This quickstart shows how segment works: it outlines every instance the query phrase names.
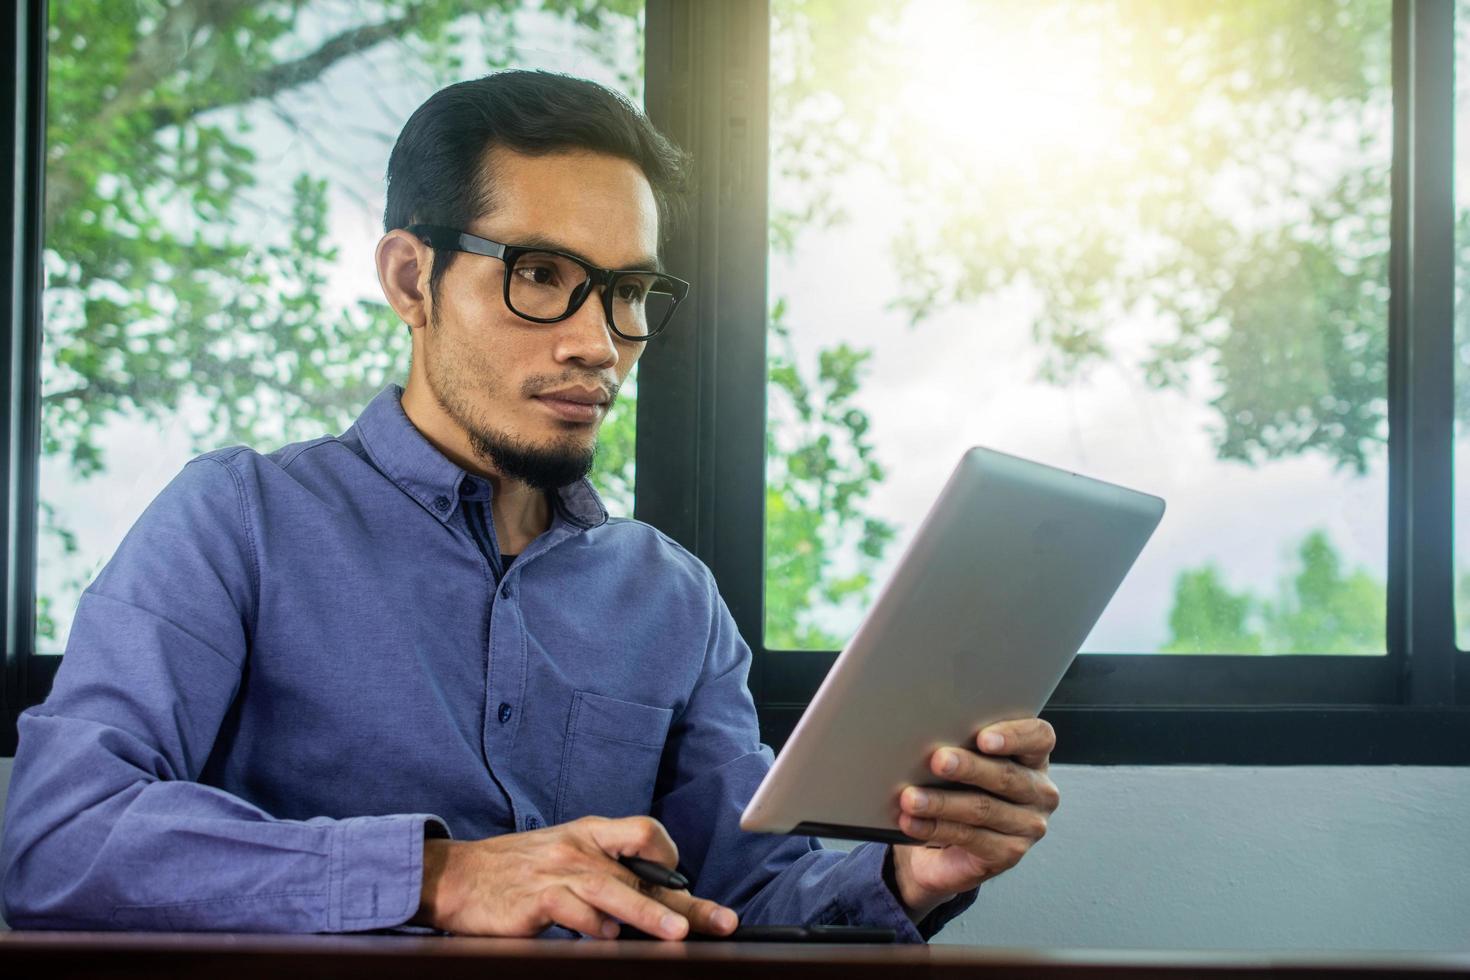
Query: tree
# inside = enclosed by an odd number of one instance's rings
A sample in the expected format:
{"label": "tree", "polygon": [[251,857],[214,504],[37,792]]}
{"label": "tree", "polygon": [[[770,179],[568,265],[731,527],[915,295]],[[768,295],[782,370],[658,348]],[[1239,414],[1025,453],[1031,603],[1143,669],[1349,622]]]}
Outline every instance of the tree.
{"label": "tree", "polygon": [[[868,0],[776,0],[772,145],[800,148],[799,193],[787,212],[807,222],[843,219],[832,188],[844,175],[867,174],[901,196],[889,260],[900,268],[902,287],[894,302],[918,331],[940,311],[1004,294],[1030,299],[1042,381],[1061,386],[1083,382],[1099,364],[1128,367],[1144,385],[1190,393],[1214,410],[1209,434],[1218,458],[1252,466],[1316,453],[1352,475],[1382,461],[1386,444],[1391,4],[1386,0],[1212,3],[1103,0],[1018,4],[989,0],[925,4]],[[1381,647],[1381,629],[1353,617],[1382,586],[1367,576],[1332,578],[1336,608],[1314,627],[1295,587],[1270,602],[1226,589],[1219,570],[1190,569],[1178,579],[1171,651]],[[984,143],[985,108],[1022,94],[1024,70],[980,87],[969,69],[989,59],[1005,62],[1010,41],[1026,56],[1051,53],[1065,75],[1069,59],[1093,71],[1091,90],[1065,94],[1100,109],[1093,121],[1060,111],[1069,124],[1096,122],[1095,139],[1032,146],[1001,133]],[[1470,213],[1457,214],[1459,338],[1470,338]],[[1458,350],[1457,415],[1470,421],[1470,342]],[[953,54],[929,73],[909,41]],[[1156,324],[1157,335],[1140,347],[1121,324]],[[924,90],[903,88],[912,77],[930,82]],[[1329,552],[1311,557],[1320,571]],[[929,101],[950,113],[924,112]]]}
{"label": "tree", "polygon": [[1297,570],[1283,579],[1274,600],[1263,600],[1247,592],[1235,593],[1222,583],[1218,569],[1209,564],[1181,572],[1176,579],[1174,604],[1169,617],[1171,636],[1162,651],[1184,653],[1287,653],[1376,654],[1386,650],[1386,586],[1361,569],[1345,572],[1340,557],[1325,531],[1318,529],[1307,534],[1296,548]]}
{"label": "tree", "polygon": [[765,646],[774,649],[838,649],[847,638],[823,623],[844,606],[861,603],[871,593],[873,569],[895,534],[892,525],[863,513],[864,500],[885,475],[867,438],[868,416],[854,404],[869,353],[844,344],[819,352],[816,379],[804,378],[792,349],[784,302],[777,301],[772,312],[772,350],[769,360],[770,421],[767,427],[767,458],[765,562]]}
{"label": "tree", "polygon": [[1284,582],[1276,601],[1263,606],[1263,618],[1272,649],[1308,653],[1382,653],[1386,648],[1386,587],[1362,569],[1344,573],[1339,556],[1324,530],[1310,532],[1298,547],[1299,570],[1289,585]]}
{"label": "tree", "polygon": [[[328,143],[334,127],[349,126],[323,92],[330,72],[392,46],[431,86],[519,61],[515,0],[390,0],[327,11],[299,0],[71,0],[50,4],[42,408],[42,454],[66,460],[76,481],[104,473],[109,450],[98,436],[119,417],[186,419],[196,451],[241,441],[261,448],[342,429],[384,384],[407,368],[410,334],[383,303],[332,304],[323,289],[338,248],[328,240],[328,174],[300,171],[283,201],[258,182],[256,152],[251,148],[252,112],[268,111],[326,160],[336,160]],[[615,21],[632,22],[641,12],[642,0],[545,0],[541,9],[596,39]],[[78,553],[76,538],[54,506],[41,504],[42,553],[62,562]],[[56,638],[55,598],[38,596],[38,636]],[[628,435],[615,422],[607,461],[623,466]],[[255,230],[274,221],[286,227],[282,240],[261,241]],[[611,51],[586,42],[589,54],[637,61],[638,51]],[[490,59],[467,72],[460,52],[474,47]],[[73,593],[91,574],[86,568],[69,582]],[[382,132],[383,159],[395,133]],[[362,160],[337,162],[360,173]]]}
{"label": "tree", "polygon": [[1160,648],[1163,653],[1258,653],[1261,649],[1261,636],[1247,626],[1256,604],[1248,593],[1234,593],[1223,582],[1220,570],[1211,562],[1199,568],[1180,572],[1176,580],[1175,602],[1169,616],[1170,640]]}
{"label": "tree", "polygon": [[[383,303],[332,304],[324,287],[339,250],[329,237],[329,190],[342,187],[342,173],[299,171],[285,202],[275,201],[259,180],[260,162],[251,146],[251,113],[265,107],[327,162],[335,161],[328,133],[354,121],[337,119],[311,100],[330,102],[328,75],[348,63],[364,64],[390,45],[405,49],[383,80],[406,64],[426,66],[426,88],[522,61],[518,48],[518,0],[388,0],[352,7],[350,23],[300,0],[71,0],[50,5],[45,308],[42,413],[44,455],[65,459],[76,481],[105,475],[110,451],[101,434],[118,417],[187,418],[196,451],[241,441],[262,448],[343,429],[385,382],[407,370],[410,334]],[[864,356],[845,347],[822,355],[816,380],[806,380],[788,355],[772,361],[777,390],[802,404],[803,439],[776,450],[772,537],[801,559],[782,563],[773,582],[773,607],[786,611],[775,642],[836,644],[811,623],[813,606],[859,596],[868,584],[864,563],[833,578],[833,551],[856,519],[863,561],[878,555],[889,531],[878,522],[863,523],[857,504],[881,474],[862,440],[865,418],[851,404]],[[578,27],[587,53],[609,63],[634,94],[641,88],[641,45],[614,49],[602,42],[610,29],[640,16],[642,0],[542,0],[543,12]],[[632,505],[637,383],[629,382],[603,426],[593,478],[615,509]],[[56,508],[43,500],[40,519],[51,561],[78,557],[78,540]],[[57,610],[90,579],[91,568],[71,576],[65,596],[38,595],[38,636],[58,640]],[[273,219],[288,229],[282,241],[260,242],[253,232]],[[462,60],[466,48],[479,48],[489,60],[469,68]],[[335,163],[349,175],[362,169],[356,159]],[[395,132],[384,131],[383,158]]]}
{"label": "tree", "polygon": [[[1116,112],[1083,150],[1067,140],[1028,154],[977,141],[978,120],[966,102],[1009,94],[936,90],[923,94],[954,109],[950,121],[895,105],[888,90],[914,72],[913,51],[892,38],[914,4],[788,0],[777,5],[790,48],[800,53],[788,114],[808,144],[823,141],[823,150],[807,159],[816,185],[829,187],[835,174],[858,168],[875,170],[905,197],[893,250],[905,286],[896,303],[918,325],[943,308],[1017,288],[1036,298],[1033,332],[1044,355],[1040,376],[1056,384],[1073,383],[1095,365],[1117,358],[1115,327],[1140,317],[1157,319],[1172,329],[1135,363],[1145,382],[1164,389],[1205,385],[1219,421],[1212,434],[1220,457],[1252,463],[1315,451],[1358,473],[1386,439],[1386,381],[1390,4],[1385,0],[1285,4],[1267,0],[1223,4],[1104,0],[1022,5],[983,0],[945,5],[927,31],[954,36],[986,35],[1025,42],[1038,38],[1093,67],[1095,102]],[[819,192],[805,206],[817,212],[831,205]],[[993,46],[967,60],[998,56]]]}

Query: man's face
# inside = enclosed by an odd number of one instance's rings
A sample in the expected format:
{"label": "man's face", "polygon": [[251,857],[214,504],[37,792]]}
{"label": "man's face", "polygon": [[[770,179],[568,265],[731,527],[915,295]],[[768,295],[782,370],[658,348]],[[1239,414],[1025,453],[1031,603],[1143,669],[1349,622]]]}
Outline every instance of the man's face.
{"label": "man's face", "polygon": [[[607,326],[600,290],[594,290],[573,317],[546,325],[522,319],[505,305],[503,283],[507,267],[498,259],[460,252],[440,284],[418,355],[423,357],[430,391],[448,416],[467,434],[473,453],[501,475],[546,490],[583,477],[594,459],[597,432],[617,391],[641,353],[642,344],[617,337]],[[657,243],[657,211],[649,183],[634,162],[591,152],[567,152],[534,157],[499,149],[492,152],[495,210],[463,227],[467,232],[510,245],[530,243],[567,252],[605,268],[653,268]]]}

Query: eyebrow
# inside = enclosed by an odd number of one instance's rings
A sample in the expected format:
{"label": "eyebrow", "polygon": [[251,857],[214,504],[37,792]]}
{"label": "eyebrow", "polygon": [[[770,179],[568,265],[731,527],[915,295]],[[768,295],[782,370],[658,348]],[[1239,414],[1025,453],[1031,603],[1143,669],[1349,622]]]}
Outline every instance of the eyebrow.
{"label": "eyebrow", "polygon": [[[578,251],[555,239],[544,235],[534,235],[517,239],[511,243],[516,246],[552,250],[565,253],[597,268],[602,268],[599,264]],[[657,256],[644,256],[634,260],[633,264],[618,267],[612,271],[623,269],[656,271],[661,273],[665,271]]]}

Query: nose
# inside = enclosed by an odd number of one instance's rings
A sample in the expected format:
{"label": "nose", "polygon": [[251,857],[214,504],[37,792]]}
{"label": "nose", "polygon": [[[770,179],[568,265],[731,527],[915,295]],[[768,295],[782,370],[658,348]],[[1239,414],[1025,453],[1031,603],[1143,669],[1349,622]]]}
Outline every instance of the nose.
{"label": "nose", "polygon": [[607,321],[601,286],[593,286],[576,312],[558,325],[557,361],[578,361],[592,367],[604,368],[616,365],[619,359],[619,353],[611,326]]}

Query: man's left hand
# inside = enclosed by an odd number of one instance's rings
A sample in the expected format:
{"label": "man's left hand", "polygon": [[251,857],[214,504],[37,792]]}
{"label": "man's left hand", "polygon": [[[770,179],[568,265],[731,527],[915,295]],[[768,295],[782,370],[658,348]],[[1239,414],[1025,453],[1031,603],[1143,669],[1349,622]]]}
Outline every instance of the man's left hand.
{"label": "man's left hand", "polygon": [[937,846],[895,845],[893,859],[899,896],[916,921],[942,902],[1016,865],[1047,830],[1048,820],[1059,804],[1059,791],[1046,773],[1056,737],[1052,726],[1044,720],[1031,718],[998,723],[981,730],[976,741],[979,753],[966,748],[946,747],[936,750],[929,760],[932,773],[943,779],[976,787],[974,791],[907,786],[900,795],[900,829],[911,837]]}

